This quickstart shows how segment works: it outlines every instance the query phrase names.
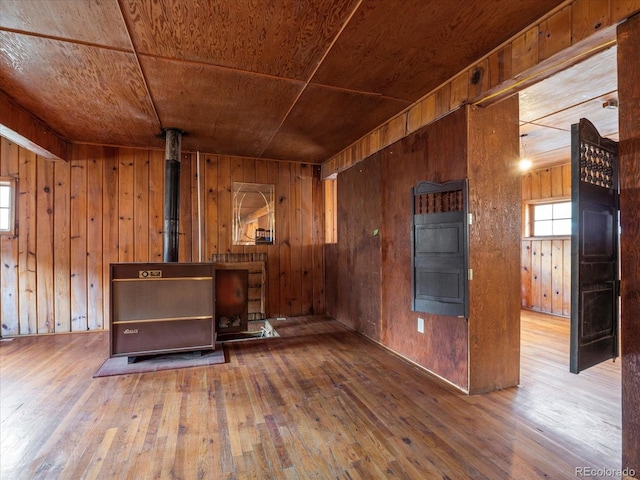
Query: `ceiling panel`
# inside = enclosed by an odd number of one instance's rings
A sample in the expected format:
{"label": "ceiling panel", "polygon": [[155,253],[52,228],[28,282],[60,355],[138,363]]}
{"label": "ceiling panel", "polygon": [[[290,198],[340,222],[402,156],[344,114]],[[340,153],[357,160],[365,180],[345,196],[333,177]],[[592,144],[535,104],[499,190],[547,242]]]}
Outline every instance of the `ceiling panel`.
{"label": "ceiling panel", "polygon": [[147,94],[146,86],[133,54],[43,38],[0,31],[0,86],[11,97],[19,99],[22,106],[50,125],[55,125],[57,131],[63,136],[70,139],[80,139],[86,142],[138,146],[153,145],[157,143],[154,137],[160,130],[152,104]]}
{"label": "ceiling panel", "polygon": [[520,120],[527,122],[538,121],[546,116],[575,106],[592,99],[607,95],[617,99],[617,47],[614,46],[570,68],[556,74],[520,92]]}
{"label": "ceiling panel", "polygon": [[358,139],[409,105],[409,102],[373,95],[325,87],[311,84],[304,92],[263,155],[268,158],[288,158],[311,162],[320,162],[342,149],[353,139]]}
{"label": "ceiling panel", "polygon": [[578,122],[581,118],[587,118],[594,124],[601,134],[614,140],[618,140],[618,108],[603,108],[604,103],[614,101],[617,105],[617,49],[613,47],[600,53],[526,89],[519,93],[520,109],[521,156],[529,158],[537,168],[570,161],[571,149],[571,125]]}
{"label": "ceiling panel", "polygon": [[314,76],[313,82],[356,90],[373,92],[392,97],[415,101],[521,30],[543,14],[562,2],[558,0],[524,0],[495,3],[479,0],[410,0],[399,3],[394,0],[377,0],[363,3]]}
{"label": "ceiling panel", "polygon": [[[241,0],[0,0],[0,90],[65,138],[78,143],[100,143],[135,147],[162,146],[162,128],[178,128],[184,130],[183,148],[217,154],[247,156],[320,163],[332,157],[563,2],[559,0],[349,0],[275,0],[267,2]],[[578,73],[561,72],[554,83],[544,81],[521,94],[521,117],[533,135],[536,129],[567,131],[563,111],[615,92],[615,78],[609,77],[616,54],[611,50],[608,57],[589,63]],[[555,133],[539,144],[556,147]]]}
{"label": "ceiling panel", "polygon": [[34,33],[39,35],[72,40],[123,49],[131,51],[132,47],[117,1],[81,0],[0,0],[0,27],[27,33]]}
{"label": "ceiling panel", "polygon": [[312,1],[282,0],[275,2],[259,2],[244,0],[211,3],[203,0],[194,0],[186,3],[182,0],[151,0],[139,1],[129,0],[123,2],[125,14],[137,51],[144,54],[215,64],[237,69],[302,80],[307,80],[328,49],[332,41],[358,2],[354,0],[316,0]]}
{"label": "ceiling panel", "polygon": [[162,124],[166,128],[177,128],[187,131],[182,141],[185,148],[243,156],[259,156],[277,129],[303,87],[301,82],[239,72],[214,66],[167,60],[141,56],[140,61],[148,81],[150,90]]}

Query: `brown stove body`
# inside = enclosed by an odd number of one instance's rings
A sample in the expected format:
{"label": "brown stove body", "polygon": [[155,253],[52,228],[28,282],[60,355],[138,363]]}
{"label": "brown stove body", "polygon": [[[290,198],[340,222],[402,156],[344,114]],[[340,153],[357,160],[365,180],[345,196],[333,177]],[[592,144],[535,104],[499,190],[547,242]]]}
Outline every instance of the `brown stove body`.
{"label": "brown stove body", "polygon": [[120,263],[111,265],[110,357],[123,356],[132,357],[172,352],[214,349],[216,340],[215,321],[215,266],[210,263]]}

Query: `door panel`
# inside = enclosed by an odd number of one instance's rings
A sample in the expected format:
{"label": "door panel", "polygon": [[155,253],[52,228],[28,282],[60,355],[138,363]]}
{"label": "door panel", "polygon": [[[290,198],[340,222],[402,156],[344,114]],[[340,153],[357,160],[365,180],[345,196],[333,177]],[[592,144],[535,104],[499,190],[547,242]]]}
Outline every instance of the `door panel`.
{"label": "door panel", "polygon": [[572,294],[571,319],[570,372],[577,373],[601,362],[618,357],[618,325],[619,321],[618,300],[619,271],[618,250],[618,142],[601,137],[593,125],[586,119],[581,119],[579,123],[572,125],[572,265],[571,286]]}
{"label": "door panel", "polygon": [[443,315],[468,317],[467,283],[468,279],[468,240],[466,196],[466,181],[456,181],[443,184],[432,182],[422,182],[413,189],[413,217],[412,240],[413,259],[412,278],[412,310]]}

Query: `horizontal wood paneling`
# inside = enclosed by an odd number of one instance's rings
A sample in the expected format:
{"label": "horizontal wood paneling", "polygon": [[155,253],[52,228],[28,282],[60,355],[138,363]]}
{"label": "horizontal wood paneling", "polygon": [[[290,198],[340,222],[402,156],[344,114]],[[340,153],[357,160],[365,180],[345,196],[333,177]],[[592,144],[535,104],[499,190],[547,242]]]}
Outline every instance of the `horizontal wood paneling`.
{"label": "horizontal wood paneling", "polygon": [[[15,236],[0,236],[2,301],[0,319],[4,336],[108,329],[109,307],[109,264],[115,262],[162,262],[164,186],[164,157],[162,151],[81,145],[73,145],[70,162],[55,162],[36,155],[4,138],[0,146],[0,174],[17,178],[17,230]],[[197,154],[183,154],[181,165],[181,209],[179,261],[198,261],[198,239],[197,181],[201,181],[201,219],[203,262],[215,253],[267,253],[266,312],[268,316],[293,316],[324,313],[323,198],[319,166],[209,155],[201,155],[200,176],[197,175]],[[235,181],[275,183],[277,204],[276,244],[267,246],[231,246],[231,184]]]}
{"label": "horizontal wood paneling", "polygon": [[564,316],[570,316],[571,240],[565,237],[550,239],[530,237],[524,237],[527,205],[531,202],[559,199],[568,199],[571,195],[571,169],[569,163],[524,173],[521,177],[521,188],[523,219],[522,227],[523,237],[521,244],[521,307],[527,309]]}

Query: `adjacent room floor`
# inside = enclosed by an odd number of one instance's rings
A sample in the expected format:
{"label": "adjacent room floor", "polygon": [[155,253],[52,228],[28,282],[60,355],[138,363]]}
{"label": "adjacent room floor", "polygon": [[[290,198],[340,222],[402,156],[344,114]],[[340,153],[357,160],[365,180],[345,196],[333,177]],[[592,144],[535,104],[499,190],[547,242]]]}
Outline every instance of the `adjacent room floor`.
{"label": "adjacent room floor", "polygon": [[620,362],[603,364],[575,376],[568,372],[568,319],[523,312],[521,386],[483,395],[466,396],[360,335],[325,317],[299,317],[273,323],[280,337],[225,344],[226,364],[99,378],[91,378],[108,354],[108,332],[102,332],[19,338],[0,344],[0,479],[150,478],[215,479],[274,478],[362,479],[385,478],[425,479],[576,478],[576,468],[621,468]]}

